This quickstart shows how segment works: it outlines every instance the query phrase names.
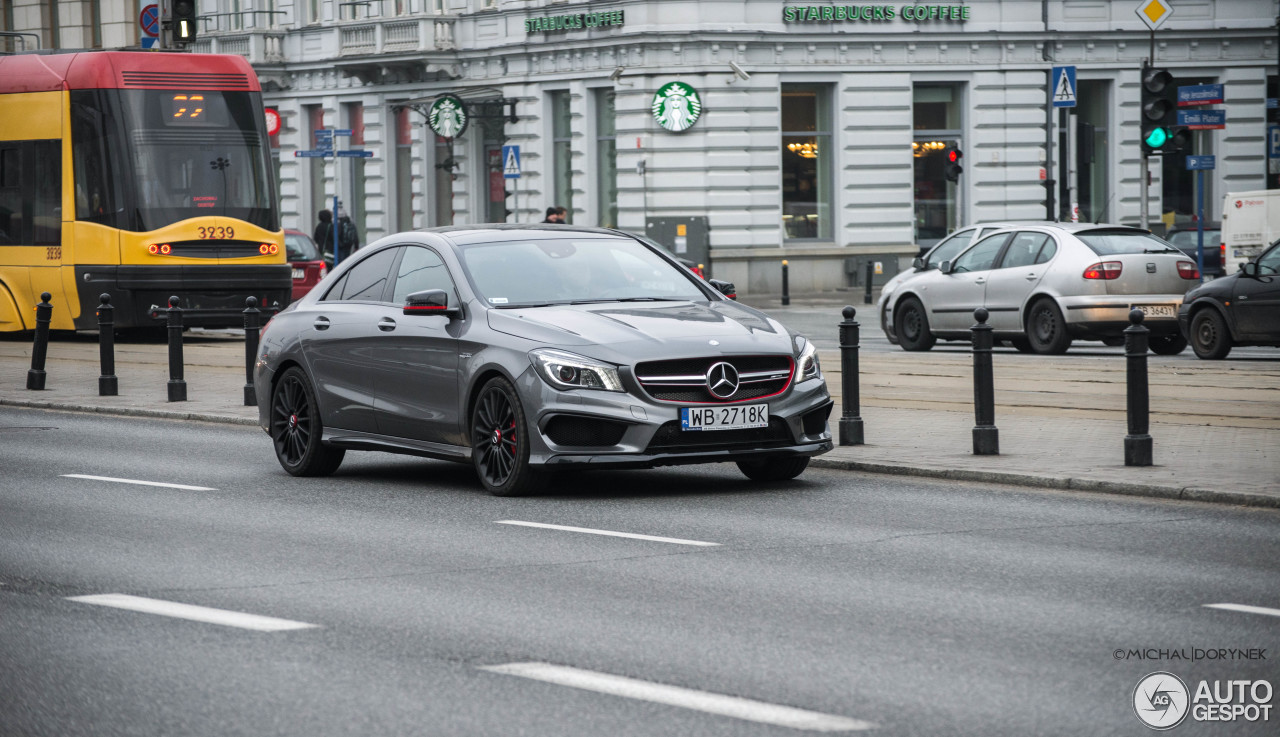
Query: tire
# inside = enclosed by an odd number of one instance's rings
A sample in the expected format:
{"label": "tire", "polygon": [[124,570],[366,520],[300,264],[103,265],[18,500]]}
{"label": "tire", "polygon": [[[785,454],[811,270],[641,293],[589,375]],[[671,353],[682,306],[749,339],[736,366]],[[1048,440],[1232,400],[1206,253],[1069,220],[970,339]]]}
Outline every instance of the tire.
{"label": "tire", "polygon": [[1054,301],[1048,298],[1042,298],[1033,304],[1027,315],[1025,327],[1027,338],[1033,351],[1038,354],[1059,355],[1066,352],[1073,341],[1067,331],[1065,321],[1060,310]]}
{"label": "tire", "polygon": [[1027,338],[1024,337],[1020,338],[1014,338],[1010,341],[1012,345],[1018,352],[1025,353],[1031,353],[1033,349],[1030,342]]}
{"label": "tire", "polygon": [[759,482],[777,482],[790,480],[796,478],[806,469],[810,459],[806,456],[798,457],[768,459],[760,461],[741,461],[736,463],[741,472],[751,480]]}
{"label": "tire", "polygon": [[1190,322],[1190,342],[1196,355],[1201,359],[1218,360],[1225,358],[1233,347],[1230,333],[1223,316],[1210,307],[1197,312]]}
{"label": "tire", "polygon": [[1149,349],[1154,353],[1160,355],[1176,355],[1182,352],[1187,346],[1188,342],[1184,337],[1180,335],[1158,336],[1149,338]]}
{"label": "tire", "polygon": [[273,387],[270,409],[270,433],[277,458],[284,470],[294,476],[304,477],[329,475],[336,471],[345,456],[345,450],[325,445],[322,440],[323,428],[318,406],[310,380],[302,369],[295,366],[285,371]]}
{"label": "tire", "polygon": [[1102,342],[1105,346],[1112,347],[1121,347],[1125,345],[1125,340],[1123,336],[1111,337],[1103,338]]}
{"label": "tire", "polygon": [[899,344],[905,351],[928,351],[936,344],[936,338],[929,329],[927,316],[925,310],[919,300],[913,297],[906,299],[899,305],[894,318],[895,329]]}
{"label": "tire", "polygon": [[530,494],[540,489],[545,481],[544,475],[531,467],[529,461],[530,450],[526,435],[528,422],[514,387],[504,377],[495,377],[482,386],[471,415],[472,458],[474,467],[483,486],[493,495],[506,497]]}

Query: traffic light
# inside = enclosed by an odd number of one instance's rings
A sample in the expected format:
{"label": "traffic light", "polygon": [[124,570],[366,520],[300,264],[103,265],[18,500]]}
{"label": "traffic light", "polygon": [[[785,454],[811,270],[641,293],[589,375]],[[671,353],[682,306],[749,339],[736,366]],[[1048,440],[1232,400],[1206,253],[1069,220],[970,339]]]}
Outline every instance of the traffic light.
{"label": "traffic light", "polygon": [[953,182],[958,182],[960,176],[963,172],[963,168],[959,163],[963,156],[962,150],[953,147],[946,150],[947,162],[945,166],[945,176],[948,181]]}
{"label": "traffic light", "polygon": [[173,0],[172,11],[172,20],[173,38],[175,46],[181,46],[189,44],[195,41],[197,33],[197,13],[195,0]]}
{"label": "traffic light", "polygon": [[[1142,72],[1141,93],[1142,148],[1145,155],[1172,153],[1175,149],[1170,147],[1176,132],[1175,128],[1177,104],[1176,96],[1177,92],[1171,74],[1166,70],[1144,65]],[[1184,142],[1189,144],[1189,136]],[[1186,134],[1185,128],[1181,133]]]}

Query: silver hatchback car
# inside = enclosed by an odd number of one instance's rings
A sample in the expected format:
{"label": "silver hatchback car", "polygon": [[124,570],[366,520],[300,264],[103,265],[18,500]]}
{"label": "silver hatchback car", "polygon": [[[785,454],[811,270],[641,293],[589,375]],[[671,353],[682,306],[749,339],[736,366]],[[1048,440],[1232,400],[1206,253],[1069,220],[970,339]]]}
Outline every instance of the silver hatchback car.
{"label": "silver hatchback car", "polygon": [[975,308],[986,307],[995,337],[1010,340],[1019,351],[1052,354],[1065,353],[1074,339],[1099,340],[1109,345],[1122,344],[1129,311],[1136,307],[1145,313],[1152,351],[1159,354],[1179,354],[1188,344],[1178,330],[1177,315],[1185,292],[1201,280],[1195,264],[1179,250],[1145,230],[1117,225],[1055,223],[1010,227],[984,237],[936,270],[922,272],[903,281],[883,307],[884,323],[893,325],[893,335],[906,351],[930,350],[938,338],[968,340]]}

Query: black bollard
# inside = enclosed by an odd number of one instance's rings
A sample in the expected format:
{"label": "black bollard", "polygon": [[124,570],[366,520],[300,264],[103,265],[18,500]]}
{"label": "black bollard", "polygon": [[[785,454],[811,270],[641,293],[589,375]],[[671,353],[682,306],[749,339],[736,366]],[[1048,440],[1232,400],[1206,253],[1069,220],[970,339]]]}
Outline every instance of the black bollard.
{"label": "black bollard", "polygon": [[864,300],[864,304],[872,304],[873,279],[874,273],[874,264],[868,260],[865,270],[866,271]]}
{"label": "black bollard", "polygon": [[839,423],[840,445],[864,445],[864,425],[860,413],[859,378],[859,323],[854,320],[856,312],[852,306],[847,306],[841,310],[844,318],[839,327],[839,335],[841,355],[842,390],[842,415]]}
{"label": "black bollard", "polygon": [[178,307],[179,299],[176,295],[169,298],[169,307],[167,311],[167,320],[170,378],[168,385],[168,401],[187,401],[187,388],[183,373],[183,339],[182,310]]}
{"label": "black bollard", "polygon": [[99,378],[99,396],[118,396],[118,381],[114,371],[114,335],[113,308],[110,294],[104,292],[100,297],[100,305],[97,311],[100,351],[101,374]]}
{"label": "black bollard", "polygon": [[1142,325],[1145,315],[1141,310],[1135,308],[1129,312],[1130,326],[1124,330],[1126,363],[1128,435],[1124,439],[1125,466],[1153,466],[1153,440],[1149,432],[1149,394],[1147,360],[1149,344],[1149,329]]}
{"label": "black bollard", "polygon": [[243,312],[244,318],[245,340],[245,359],[246,381],[244,388],[244,406],[252,406],[257,404],[256,393],[253,383],[253,368],[256,358],[259,341],[259,329],[260,312],[257,308],[257,298],[251,296],[246,299],[246,308]]}
{"label": "black bollard", "polygon": [[976,424],[972,431],[973,451],[975,455],[999,455],[998,429],[995,425],[992,355],[993,337],[993,329],[987,322],[989,315],[987,309],[979,308],[974,311],[974,317],[977,323],[971,327],[971,333],[974,371],[974,393]]}
{"label": "black bollard", "polygon": [[44,390],[46,382],[45,366],[47,355],[47,349],[49,337],[49,328],[52,313],[51,294],[44,291],[41,295],[41,303],[36,306],[36,322],[31,367],[28,373],[26,388],[30,390]]}
{"label": "black bollard", "polygon": [[782,292],[781,303],[784,307],[790,305],[789,287],[788,260],[783,260],[781,265],[782,271]]}

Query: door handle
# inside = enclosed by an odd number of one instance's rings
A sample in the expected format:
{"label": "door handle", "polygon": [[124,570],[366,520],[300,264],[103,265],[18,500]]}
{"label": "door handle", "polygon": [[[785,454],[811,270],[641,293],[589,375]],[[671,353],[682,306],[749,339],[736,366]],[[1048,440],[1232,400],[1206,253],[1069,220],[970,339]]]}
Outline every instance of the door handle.
{"label": "door handle", "polygon": [[313,323],[313,327],[317,330],[324,330],[328,329],[330,325],[330,321],[325,317],[317,317]]}
{"label": "door handle", "polygon": [[1033,281],[1037,278],[1035,274],[1034,273],[1030,273],[1025,276],[1025,279],[1029,281]]}
{"label": "door handle", "polygon": [[393,319],[384,317],[377,324],[379,330],[386,332],[393,331],[396,327],[396,323]]}
{"label": "door handle", "polygon": [[973,282],[977,285],[984,285],[986,282],[986,280],[982,278],[978,278]]}

